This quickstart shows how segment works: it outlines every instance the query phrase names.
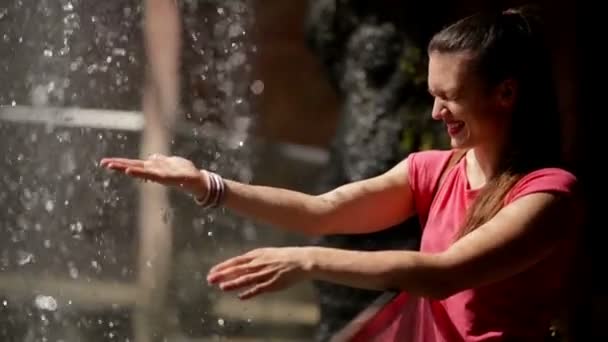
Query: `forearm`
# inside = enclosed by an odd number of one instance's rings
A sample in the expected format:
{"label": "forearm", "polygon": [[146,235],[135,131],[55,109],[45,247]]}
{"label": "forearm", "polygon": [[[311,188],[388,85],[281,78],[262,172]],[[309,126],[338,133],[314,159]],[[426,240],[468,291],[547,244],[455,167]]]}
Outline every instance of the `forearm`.
{"label": "forearm", "polygon": [[314,196],[290,190],[270,187],[249,185],[226,180],[227,193],[225,205],[241,214],[276,226],[310,235],[343,234],[356,234],[373,232],[389,227],[404,221],[413,215],[414,211],[410,192],[406,183],[393,183],[376,179],[372,179],[343,185],[325,194]]}
{"label": "forearm", "polygon": [[452,290],[446,277],[440,256],[431,254],[409,251],[382,251],[372,252],[350,251],[338,249],[314,247],[310,247],[306,249],[307,259],[310,263],[307,267],[310,278],[357,288],[377,290],[404,290],[414,295],[442,298]]}
{"label": "forearm", "polygon": [[316,196],[286,189],[245,184],[225,179],[226,189],[226,194],[224,206],[244,216],[281,228],[309,235],[318,235],[325,234],[327,229],[324,221],[327,216],[328,209],[326,203]]}

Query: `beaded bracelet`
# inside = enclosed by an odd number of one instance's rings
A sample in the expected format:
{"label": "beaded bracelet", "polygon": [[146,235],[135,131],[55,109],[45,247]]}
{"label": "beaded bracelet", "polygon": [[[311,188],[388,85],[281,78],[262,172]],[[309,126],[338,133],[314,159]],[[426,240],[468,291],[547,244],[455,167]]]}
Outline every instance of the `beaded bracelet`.
{"label": "beaded bracelet", "polygon": [[225,183],[222,177],[215,173],[204,170],[202,170],[199,172],[206,174],[209,181],[209,186],[206,193],[203,197],[195,197],[194,199],[195,203],[205,208],[215,208],[221,205],[223,201],[225,193]]}

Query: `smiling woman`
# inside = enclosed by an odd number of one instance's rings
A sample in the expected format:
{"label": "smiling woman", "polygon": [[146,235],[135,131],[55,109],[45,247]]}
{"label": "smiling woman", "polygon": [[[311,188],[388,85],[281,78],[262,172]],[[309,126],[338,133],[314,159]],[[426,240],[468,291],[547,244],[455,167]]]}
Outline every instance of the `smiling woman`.
{"label": "smiling woman", "polygon": [[[418,214],[424,227],[420,251],[387,251],[365,252],[313,247],[270,248],[258,249],[230,259],[212,268],[207,279],[224,291],[239,291],[239,297],[243,299],[282,289],[302,280],[321,280],[366,289],[398,289],[409,295],[412,303],[432,303],[433,310],[401,310],[388,325],[370,336],[369,340],[446,341],[494,341],[500,338],[527,341],[541,341],[558,309],[553,305],[566,289],[580,219],[576,176],[560,167],[558,131],[558,119],[547,54],[538,30],[536,17],[522,8],[501,13],[479,14],[462,19],[435,35],[429,46],[429,88],[434,97],[433,118],[444,121],[454,150],[415,152],[383,175],[344,185],[318,197],[285,189],[239,183],[199,169],[191,162],[179,157],[156,156],[145,160],[107,158],[101,161],[102,166],[135,177],[177,187],[194,196],[202,206],[223,205],[241,214],[279,227],[313,235],[344,233],[357,234],[379,231]],[[412,318],[416,320],[415,329],[406,328]]]}

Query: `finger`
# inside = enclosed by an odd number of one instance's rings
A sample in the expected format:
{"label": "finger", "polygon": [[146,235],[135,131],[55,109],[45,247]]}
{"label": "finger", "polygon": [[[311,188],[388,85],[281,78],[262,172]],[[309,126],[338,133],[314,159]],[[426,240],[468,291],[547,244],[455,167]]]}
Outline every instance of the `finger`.
{"label": "finger", "polygon": [[122,164],[114,162],[113,163],[107,164],[105,167],[110,170],[117,171],[125,171],[129,166]]}
{"label": "finger", "polygon": [[218,273],[225,269],[229,267],[236,266],[241,264],[248,263],[253,260],[252,256],[245,255],[241,255],[227,260],[211,268],[208,274],[208,278],[207,279],[210,283],[214,281]]}
{"label": "finger", "polygon": [[123,171],[127,169],[128,168],[138,168],[145,167],[145,163],[143,166],[137,165],[127,164],[119,162],[111,162],[105,166],[107,169],[117,171]]}
{"label": "finger", "polygon": [[117,158],[103,158],[100,162],[100,166],[106,167],[111,164],[117,165],[121,165],[137,167],[143,167],[143,165],[144,161],[142,160],[137,159]]}
{"label": "finger", "polygon": [[210,275],[208,278],[210,280],[210,284],[216,283],[220,283],[233,280],[244,275],[253,273],[257,272],[265,267],[264,265],[254,265],[247,263],[226,268]]}
{"label": "finger", "polygon": [[267,281],[276,275],[277,271],[274,267],[273,269],[266,269],[253,273],[242,275],[235,279],[223,282],[219,284],[220,289],[224,291],[230,291],[242,288],[247,287]]}
{"label": "finger", "polygon": [[151,181],[163,184],[167,183],[165,175],[154,169],[147,168],[130,167],[124,170],[125,174],[133,177]]}
{"label": "finger", "polygon": [[268,292],[274,289],[276,281],[276,277],[274,277],[263,283],[257,285],[246,291],[240,293],[238,296],[241,300],[246,300],[263,293]]}

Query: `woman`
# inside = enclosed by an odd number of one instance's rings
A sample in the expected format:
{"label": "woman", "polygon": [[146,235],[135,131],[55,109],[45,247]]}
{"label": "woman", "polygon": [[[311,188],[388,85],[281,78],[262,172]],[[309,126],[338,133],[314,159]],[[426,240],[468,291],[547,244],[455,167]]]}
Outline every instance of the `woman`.
{"label": "woman", "polygon": [[417,336],[406,339],[403,316],[381,338],[397,340],[438,341],[448,340],[493,341],[512,339],[519,341],[540,341],[545,335],[564,290],[573,252],[578,220],[575,190],[577,181],[573,174],[560,167],[559,126],[548,57],[534,16],[522,10],[510,10],[499,14],[477,14],[458,21],[435,35],[429,45],[428,88],[434,99],[432,117],[445,123],[453,149],[448,151],[426,151],[415,153],[381,176],[345,185],[325,194],[314,196],[283,189],[242,184],[196,168],[190,161],[177,157],[153,156],[146,160],[108,158],[101,161],[102,166],[139,178],[177,187],[194,195],[200,205],[214,207],[221,204],[239,213],[279,227],[309,234],[357,234],[377,231],[418,215],[424,227],[420,252],[406,251],[365,252],[313,247],[258,249],[225,261],[209,270],[208,281],[225,291],[239,291],[239,297],[245,299],[287,287],[299,281],[314,279],[367,289],[400,289],[414,298],[440,304],[449,326],[431,323],[438,318],[418,310]]}

